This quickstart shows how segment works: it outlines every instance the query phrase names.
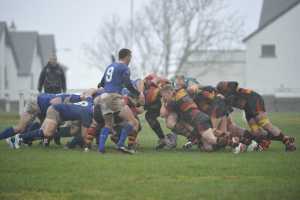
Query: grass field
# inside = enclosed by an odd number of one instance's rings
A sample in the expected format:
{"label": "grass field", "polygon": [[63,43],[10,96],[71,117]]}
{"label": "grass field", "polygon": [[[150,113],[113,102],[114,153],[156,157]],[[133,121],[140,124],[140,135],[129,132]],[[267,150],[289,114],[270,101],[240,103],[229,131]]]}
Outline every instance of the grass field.
{"label": "grass field", "polygon": [[[283,199],[292,200],[300,199],[300,149],[292,153],[285,153],[283,145],[277,142],[273,142],[270,149],[264,153],[255,152],[236,155],[229,152],[203,153],[195,149],[190,152],[185,152],[181,149],[182,139],[176,150],[169,151],[165,150],[158,152],[153,150],[156,140],[148,125],[144,125],[140,138],[141,148],[136,155],[124,155],[116,152],[111,144],[106,155],[100,155],[97,151],[85,153],[80,150],[65,150],[54,145],[47,149],[41,147],[37,144],[30,148],[24,148],[17,150],[12,150],[8,148],[4,141],[0,141],[0,200],[27,199],[99,199],[115,200],[113,199],[146,200],[169,199],[173,200],[216,199],[271,199]],[[270,114],[272,121],[289,134],[297,137],[300,133],[300,113]],[[2,114],[0,118],[0,130],[16,122],[18,116]],[[241,119],[237,117],[239,123],[244,124]],[[300,136],[296,144],[299,148]]]}

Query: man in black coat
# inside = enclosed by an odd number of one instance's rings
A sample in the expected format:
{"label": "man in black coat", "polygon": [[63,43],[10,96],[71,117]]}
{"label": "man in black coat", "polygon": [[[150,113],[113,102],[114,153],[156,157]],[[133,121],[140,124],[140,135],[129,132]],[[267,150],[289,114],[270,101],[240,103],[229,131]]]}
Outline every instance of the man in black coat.
{"label": "man in black coat", "polygon": [[57,62],[57,58],[54,56],[52,56],[46,66],[42,70],[39,78],[38,89],[39,93],[40,91],[41,93],[44,86],[44,92],[47,93],[53,93],[55,94],[64,92],[65,94],[66,90],[66,82],[65,73],[62,67]]}

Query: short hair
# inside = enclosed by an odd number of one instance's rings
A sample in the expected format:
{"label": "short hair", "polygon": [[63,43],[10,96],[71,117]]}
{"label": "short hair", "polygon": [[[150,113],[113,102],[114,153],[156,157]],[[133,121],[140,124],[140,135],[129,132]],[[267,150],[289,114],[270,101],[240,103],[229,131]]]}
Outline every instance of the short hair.
{"label": "short hair", "polygon": [[131,55],[131,50],[124,48],[120,50],[118,55],[119,57],[119,59],[123,59],[128,56]]}
{"label": "short hair", "polygon": [[164,85],[160,90],[160,92],[163,92],[174,91],[174,87],[172,85],[168,84],[166,85]]}

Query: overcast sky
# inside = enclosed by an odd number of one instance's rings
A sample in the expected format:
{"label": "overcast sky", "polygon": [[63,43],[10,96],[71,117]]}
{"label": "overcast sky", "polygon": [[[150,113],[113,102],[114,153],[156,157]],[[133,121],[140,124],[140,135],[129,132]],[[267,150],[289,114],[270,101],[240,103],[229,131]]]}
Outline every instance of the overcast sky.
{"label": "overcast sky", "polygon": [[[18,30],[32,30],[37,31],[42,34],[48,34],[50,33],[55,35],[59,61],[68,66],[69,70],[67,75],[69,88],[83,88],[94,87],[99,82],[102,73],[98,70],[92,67],[88,66],[86,58],[82,50],[83,44],[92,42],[101,24],[113,14],[118,14],[125,19],[130,17],[130,0],[41,0],[0,0],[0,21],[5,21],[9,23],[14,20]],[[262,0],[226,0],[231,9],[235,10],[239,16],[243,17],[245,21],[245,33],[249,34],[257,28],[262,4]],[[134,0],[134,9],[137,10],[146,4],[151,0]],[[71,51],[64,51],[65,47]]]}

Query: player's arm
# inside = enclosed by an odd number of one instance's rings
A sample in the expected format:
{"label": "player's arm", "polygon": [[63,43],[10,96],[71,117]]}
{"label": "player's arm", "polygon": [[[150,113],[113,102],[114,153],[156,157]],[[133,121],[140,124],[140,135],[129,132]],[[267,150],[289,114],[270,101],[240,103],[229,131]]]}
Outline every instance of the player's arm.
{"label": "player's arm", "polygon": [[122,78],[122,81],[124,85],[133,95],[138,96],[140,95],[140,92],[136,89],[135,88],[132,84],[131,80],[130,79],[130,73],[129,69],[128,69],[124,70],[124,71],[121,78]]}
{"label": "player's arm", "polygon": [[65,73],[62,67],[60,65],[61,74],[61,78],[60,76],[62,83],[62,87],[63,93],[65,93],[67,88],[66,82],[66,78]]}
{"label": "player's arm", "polygon": [[44,67],[40,74],[38,85],[38,91],[41,92],[42,92],[42,90],[46,76],[46,68],[48,67]]}
{"label": "player's arm", "polygon": [[105,85],[105,73],[104,73],[100,82],[97,86],[98,88],[106,86]]}
{"label": "player's arm", "polygon": [[93,88],[91,88],[85,91],[81,94],[81,99],[84,100],[85,100],[89,97],[92,97],[95,93],[96,95],[97,89]]}

